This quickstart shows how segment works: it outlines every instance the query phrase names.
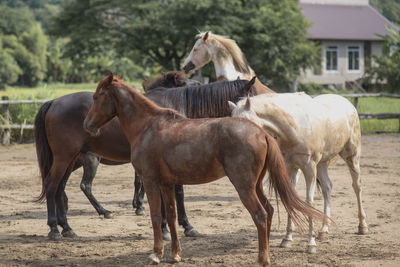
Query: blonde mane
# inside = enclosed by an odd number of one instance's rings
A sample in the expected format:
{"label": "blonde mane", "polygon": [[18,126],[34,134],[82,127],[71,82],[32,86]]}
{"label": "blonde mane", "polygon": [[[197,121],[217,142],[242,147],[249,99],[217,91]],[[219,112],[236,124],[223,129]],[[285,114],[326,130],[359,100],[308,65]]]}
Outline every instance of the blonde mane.
{"label": "blonde mane", "polygon": [[[232,57],[235,69],[239,72],[246,74],[254,75],[254,72],[249,65],[246,58],[237,44],[235,40],[230,39],[226,37],[209,32],[207,40],[213,42],[217,48],[219,48],[225,57],[229,55]],[[202,32],[196,35],[196,39],[203,38],[206,32]]]}

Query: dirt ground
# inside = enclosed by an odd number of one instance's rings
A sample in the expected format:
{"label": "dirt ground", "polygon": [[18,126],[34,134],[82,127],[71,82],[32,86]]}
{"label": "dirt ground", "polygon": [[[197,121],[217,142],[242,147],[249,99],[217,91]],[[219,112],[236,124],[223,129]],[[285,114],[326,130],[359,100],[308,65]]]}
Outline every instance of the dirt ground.
{"label": "dirt ground", "polygon": [[[82,171],[78,170],[70,177],[66,191],[69,198],[69,208],[68,217],[70,225],[79,237],[72,239],[63,238],[60,242],[48,241],[47,213],[45,204],[32,203],[32,200],[39,195],[41,189],[34,147],[33,145],[15,145],[0,148],[0,266],[143,266],[148,264],[148,256],[152,248],[153,238],[147,202],[145,216],[135,216],[131,204],[133,193],[133,176],[132,168],[129,164],[120,166],[100,166],[93,188],[94,194],[105,207],[114,213],[114,219],[106,219],[99,217],[79,188]],[[352,188],[350,175],[343,161],[339,159],[330,169],[330,176],[333,183],[332,202],[332,217],[339,226],[331,229],[328,239],[324,241],[317,241],[318,253],[311,255],[305,253],[307,242],[306,236],[297,234],[292,248],[283,249],[278,247],[285,232],[286,222],[286,214],[280,205],[280,225],[276,211],[273,222],[271,240],[271,260],[273,266],[400,266],[400,135],[365,135],[363,139],[362,173],[363,185],[363,201],[370,230],[370,234],[362,236],[356,234],[358,225],[356,198]],[[183,251],[181,256],[183,261],[174,266],[256,266],[258,245],[256,229],[249,215],[239,200],[237,194],[226,177],[210,184],[185,187],[186,207],[190,222],[201,233],[201,237],[191,238],[183,236],[183,229],[179,227],[179,234]],[[323,203],[321,194],[316,194],[316,208],[322,208]],[[300,178],[299,185],[300,196],[304,197],[304,179]],[[166,256],[171,246],[166,242]],[[164,261],[159,265],[166,266],[171,264]]]}

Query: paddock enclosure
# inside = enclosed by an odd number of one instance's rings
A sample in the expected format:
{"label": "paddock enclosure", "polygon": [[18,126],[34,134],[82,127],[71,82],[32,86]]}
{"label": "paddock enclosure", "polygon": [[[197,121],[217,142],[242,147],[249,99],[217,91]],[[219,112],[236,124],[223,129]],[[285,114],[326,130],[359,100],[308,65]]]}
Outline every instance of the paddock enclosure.
{"label": "paddock enclosure", "polygon": [[[144,216],[136,216],[131,205],[133,193],[133,172],[130,164],[118,166],[100,166],[93,187],[93,192],[101,203],[115,215],[113,219],[100,218],[79,188],[82,170],[75,171],[69,179],[66,190],[69,200],[68,222],[79,237],[72,239],[65,238],[57,242],[48,240],[47,212],[45,203],[38,204],[31,201],[40,194],[41,185],[34,144],[0,146],[0,266],[146,266],[153,241],[153,235],[147,202]],[[292,248],[279,248],[280,242],[285,233],[286,223],[286,212],[280,204],[280,225],[276,205],[275,196],[271,196],[275,211],[271,233],[271,261],[273,266],[400,266],[400,134],[388,135],[363,135],[362,142],[361,173],[363,188],[363,201],[370,233],[364,236],[356,234],[358,226],[356,199],[351,184],[351,178],[345,163],[339,158],[330,169],[330,175],[333,185],[331,206],[332,217],[338,226],[331,227],[328,239],[318,242],[317,254],[307,254],[305,250],[307,237],[295,238]],[[250,216],[241,203],[235,190],[226,177],[210,184],[185,187],[185,200],[188,217],[201,236],[196,238],[184,237],[182,227],[178,232],[183,250],[182,261],[173,266],[255,266],[258,251],[257,232]],[[301,177],[297,188],[301,197],[305,199],[305,180]],[[322,194],[316,193],[315,202],[317,208],[323,209]],[[166,242],[165,254],[169,256],[170,242]],[[162,261],[161,266],[172,266],[169,262]]]}

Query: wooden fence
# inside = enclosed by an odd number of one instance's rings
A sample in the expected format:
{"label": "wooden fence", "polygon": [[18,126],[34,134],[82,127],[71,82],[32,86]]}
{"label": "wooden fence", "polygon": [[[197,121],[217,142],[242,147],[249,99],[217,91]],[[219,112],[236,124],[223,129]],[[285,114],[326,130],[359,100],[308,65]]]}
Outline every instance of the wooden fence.
{"label": "wooden fence", "polygon": [[[0,131],[2,139],[2,144],[6,145],[10,144],[11,134],[11,129],[19,129],[23,130],[28,129],[34,129],[34,125],[25,124],[23,125],[13,124],[9,124],[10,119],[9,106],[15,104],[38,104],[46,102],[50,100],[9,100],[7,96],[3,96],[0,101],[0,105],[2,105],[2,114],[5,124],[0,125]],[[359,98],[370,97],[379,97],[396,98],[400,98],[400,95],[391,94],[383,93],[368,93],[364,94],[343,94],[342,96],[349,98],[354,98],[354,105],[358,111],[358,103]],[[399,127],[398,131],[400,132],[400,113],[377,113],[373,114],[369,113],[359,113],[359,119],[399,119]]]}

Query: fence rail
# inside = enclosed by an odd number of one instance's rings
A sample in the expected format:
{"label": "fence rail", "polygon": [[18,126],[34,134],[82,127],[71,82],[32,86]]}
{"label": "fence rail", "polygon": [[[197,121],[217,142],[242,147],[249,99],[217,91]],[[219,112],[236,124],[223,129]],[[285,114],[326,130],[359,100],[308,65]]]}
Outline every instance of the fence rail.
{"label": "fence rail", "polygon": [[[20,130],[29,129],[34,129],[34,125],[26,124],[19,125],[17,124],[9,124],[10,117],[9,110],[9,105],[20,104],[40,104],[46,102],[50,100],[9,100],[7,96],[3,96],[0,102],[0,107],[2,104],[2,114],[5,124],[0,126],[0,131],[2,139],[2,144],[6,145],[10,144],[11,134],[11,129],[22,129]],[[400,95],[384,93],[364,93],[362,94],[342,94],[341,96],[348,98],[354,98],[354,105],[358,111],[358,99],[366,97],[379,97],[396,98],[400,98]],[[359,119],[399,119],[399,133],[400,131],[400,113],[359,113]]]}

